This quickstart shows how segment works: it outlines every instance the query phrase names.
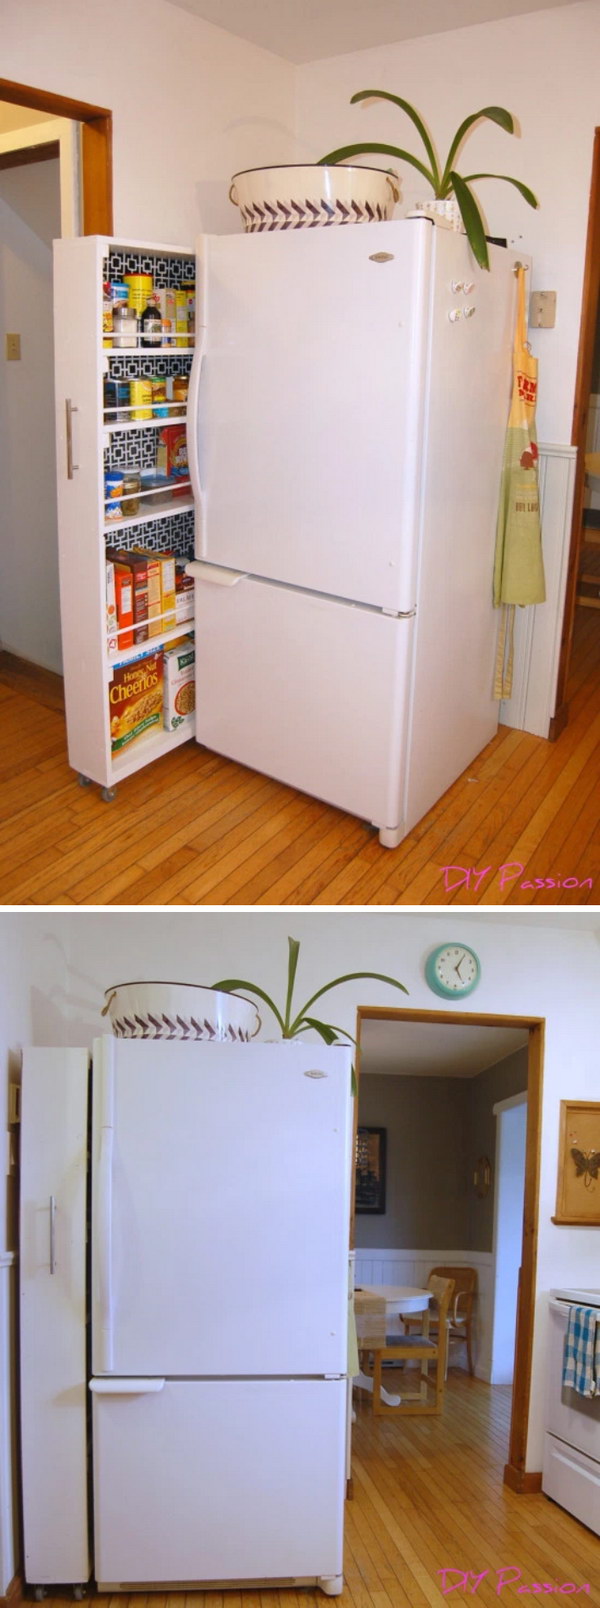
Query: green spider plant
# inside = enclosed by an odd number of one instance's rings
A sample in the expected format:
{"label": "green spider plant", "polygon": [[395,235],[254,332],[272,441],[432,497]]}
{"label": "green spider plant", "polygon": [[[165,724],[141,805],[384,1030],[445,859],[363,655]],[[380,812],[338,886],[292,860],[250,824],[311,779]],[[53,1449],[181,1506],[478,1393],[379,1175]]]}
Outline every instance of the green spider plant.
{"label": "green spider plant", "polygon": [[[362,971],[340,976],[320,988],[295,1013],[292,1004],[300,946],[298,940],[288,937],[288,969],[286,1003],[282,1013],[269,995],[258,985],[239,978],[223,979],[212,985],[215,989],[227,992],[244,992],[256,995],[269,1007],[276,1019],[284,1039],[296,1038],[303,1030],[310,1028],[315,1030],[327,1045],[332,1045],[343,1038],[355,1043],[354,1037],[347,1030],[322,1021],[309,1013],[315,1002],[330,990],[348,981],[363,979],[372,979],[382,981],[407,993],[403,984],[387,975],[369,971]],[[353,1067],[353,1089],[355,1084]]]}
{"label": "green spider plant", "polygon": [[382,153],[407,162],[418,170],[432,186],[436,198],[445,199],[454,193],[474,257],[482,268],[489,269],[489,258],[482,215],[470,187],[477,180],[495,177],[516,187],[529,205],[535,208],[539,204],[535,195],[527,185],[506,175],[476,173],[463,177],[456,172],[454,164],[459,149],[466,135],[473,125],[483,118],[493,121],[507,132],[514,133],[514,119],[505,108],[493,106],[486,107],[467,117],[461,124],[452,142],[445,166],[441,168],[434,144],[420,115],[406,100],[385,91],[365,90],[351,96],[351,104],[371,98],[382,98],[393,102],[405,112],[418,130],[427,154],[429,166],[407,151],[381,142],[368,142],[352,144],[330,152],[320,160],[320,165],[343,162],[352,157],[368,153]]}

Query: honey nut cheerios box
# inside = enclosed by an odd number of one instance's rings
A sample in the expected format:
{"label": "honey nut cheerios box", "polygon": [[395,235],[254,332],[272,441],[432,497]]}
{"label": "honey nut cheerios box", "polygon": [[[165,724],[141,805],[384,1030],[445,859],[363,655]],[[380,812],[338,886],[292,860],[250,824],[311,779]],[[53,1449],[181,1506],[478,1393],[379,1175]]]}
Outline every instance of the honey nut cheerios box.
{"label": "honey nut cheerios box", "polygon": [[195,649],[193,637],[182,636],[164,650],[163,711],[164,728],[172,731],[184,726],[193,727],[195,706]]}
{"label": "honey nut cheerios box", "polygon": [[111,743],[111,752],[115,753],[153,728],[161,727],[163,722],[163,697],[164,657],[162,649],[156,652],[139,656],[123,664],[115,666],[108,690]]}

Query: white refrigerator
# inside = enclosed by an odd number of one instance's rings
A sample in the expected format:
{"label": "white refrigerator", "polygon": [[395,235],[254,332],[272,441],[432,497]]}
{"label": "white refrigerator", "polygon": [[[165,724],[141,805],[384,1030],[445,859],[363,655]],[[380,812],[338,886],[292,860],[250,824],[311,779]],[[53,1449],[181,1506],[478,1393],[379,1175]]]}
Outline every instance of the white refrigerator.
{"label": "white refrigerator", "polygon": [[498,706],[492,697],[497,617],[492,609],[492,572],[499,485],[510,394],[515,294],[514,253],[491,245],[491,272],[477,269],[464,235],[415,218],[360,226],[202,238],[197,255],[198,331],[188,410],[188,449],[196,506],[196,593],[197,741],[374,824],[384,845],[395,846],[489,741],[497,728]]}
{"label": "white refrigerator", "polygon": [[[103,1040],[93,1046],[91,1162],[90,1375],[94,1578],[103,1592],[317,1582],[328,1595],[341,1592],[346,1435],[348,1266],[351,1136],[350,1051],[294,1044],[227,1045]],[[37,1449],[36,1563],[44,1556],[44,1505],[38,1487],[54,1483],[42,1433]],[[22,1477],[26,1535],[29,1483],[33,1473],[33,1447]],[[54,1417],[68,1421],[69,1402],[63,1379]],[[69,1204],[54,1190],[56,1226]],[[68,1508],[69,1470],[64,1467],[61,1499]],[[37,1370],[45,1367],[40,1337]]]}

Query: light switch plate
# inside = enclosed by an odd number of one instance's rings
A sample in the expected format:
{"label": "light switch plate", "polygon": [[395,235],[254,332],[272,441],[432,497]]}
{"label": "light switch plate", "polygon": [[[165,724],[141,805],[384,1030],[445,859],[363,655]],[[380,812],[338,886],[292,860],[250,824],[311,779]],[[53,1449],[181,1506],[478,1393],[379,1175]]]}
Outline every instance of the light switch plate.
{"label": "light switch plate", "polygon": [[7,360],[21,360],[21,341],[20,334],[16,333],[6,333],[6,356]]}
{"label": "light switch plate", "polygon": [[529,325],[533,328],[555,328],[556,316],[556,292],[548,291],[531,292],[529,312]]}

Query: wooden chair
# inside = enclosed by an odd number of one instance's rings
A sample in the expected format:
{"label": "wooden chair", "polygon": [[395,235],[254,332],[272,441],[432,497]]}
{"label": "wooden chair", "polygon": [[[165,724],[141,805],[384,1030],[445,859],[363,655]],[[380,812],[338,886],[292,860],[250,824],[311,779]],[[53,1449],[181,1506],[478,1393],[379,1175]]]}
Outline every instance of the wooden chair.
{"label": "wooden chair", "polygon": [[[472,1339],[473,1306],[477,1290],[478,1278],[476,1269],[469,1267],[439,1266],[432,1269],[427,1282],[430,1288],[432,1278],[441,1278],[452,1279],[454,1286],[453,1300],[447,1319],[448,1341],[455,1339],[463,1341],[466,1345],[469,1375],[473,1375],[474,1371]],[[406,1331],[410,1332],[411,1327],[420,1319],[407,1317],[403,1320]],[[435,1333],[436,1323],[435,1317],[430,1332]]]}
{"label": "wooden chair", "polygon": [[[437,1335],[429,1333],[429,1312],[418,1319],[421,1329],[420,1333],[388,1336],[385,1345],[373,1350],[373,1411],[375,1416],[392,1415],[397,1417],[420,1414],[439,1414],[442,1410],[446,1368],[447,1334],[447,1318],[454,1287],[451,1279],[430,1276],[427,1287],[432,1290],[437,1307]],[[407,1395],[402,1387],[400,1405],[390,1405],[382,1397],[382,1366],[385,1361],[410,1362],[414,1360],[420,1362],[420,1383],[418,1391]],[[435,1363],[435,1375],[429,1377],[429,1365]],[[428,1391],[433,1393],[432,1400],[428,1395]]]}

